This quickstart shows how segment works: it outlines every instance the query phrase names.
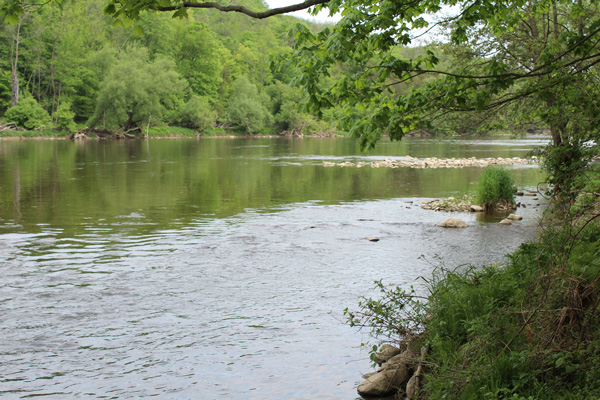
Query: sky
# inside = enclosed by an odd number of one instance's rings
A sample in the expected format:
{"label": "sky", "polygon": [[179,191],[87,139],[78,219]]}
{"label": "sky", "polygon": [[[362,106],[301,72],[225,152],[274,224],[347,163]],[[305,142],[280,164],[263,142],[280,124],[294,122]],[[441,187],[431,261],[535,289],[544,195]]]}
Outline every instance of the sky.
{"label": "sky", "polygon": [[[331,17],[328,16],[328,11],[322,11],[315,17],[312,16],[305,10],[300,11],[288,14],[296,17],[315,21],[322,22],[337,22],[341,17],[337,16]],[[265,0],[270,8],[276,8],[301,3],[305,0]]]}

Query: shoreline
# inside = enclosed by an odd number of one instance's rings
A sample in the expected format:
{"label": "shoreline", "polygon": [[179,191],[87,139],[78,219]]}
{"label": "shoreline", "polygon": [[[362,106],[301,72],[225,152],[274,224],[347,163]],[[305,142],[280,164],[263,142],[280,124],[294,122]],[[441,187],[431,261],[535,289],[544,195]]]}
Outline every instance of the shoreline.
{"label": "shoreline", "polygon": [[[224,139],[247,138],[256,139],[260,138],[277,139],[302,139],[306,138],[313,139],[345,138],[354,139],[344,134],[329,134],[317,133],[315,134],[308,134],[296,135],[280,134],[232,135],[203,135],[199,134],[195,135],[168,135],[162,136],[158,135],[142,136],[138,136],[130,138],[104,137],[91,137],[84,135],[80,137],[76,137],[77,134],[61,135],[38,135],[34,136],[22,135],[0,135],[0,141],[33,140],[129,140],[152,139]],[[414,138],[427,140],[444,139],[493,139],[506,138],[513,139],[521,137],[511,133],[500,134],[494,133],[483,135],[474,134],[462,135],[448,135],[444,134],[436,135],[413,135],[407,134],[403,138]],[[537,137],[547,137],[542,133],[526,133],[522,137],[532,136]],[[23,133],[31,132],[30,130]]]}

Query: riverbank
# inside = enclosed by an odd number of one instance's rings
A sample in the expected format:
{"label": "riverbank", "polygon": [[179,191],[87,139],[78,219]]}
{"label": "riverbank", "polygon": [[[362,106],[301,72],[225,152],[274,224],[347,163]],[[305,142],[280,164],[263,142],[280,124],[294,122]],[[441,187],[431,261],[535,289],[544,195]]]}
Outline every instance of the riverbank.
{"label": "riverbank", "polygon": [[[551,224],[544,224],[536,241],[524,244],[507,256],[505,265],[491,264],[482,266],[464,265],[450,270],[440,263],[432,276],[427,278],[427,297],[421,297],[417,293],[377,283],[381,296],[375,299],[364,299],[358,311],[347,312],[351,326],[371,327],[373,335],[384,339],[383,345],[372,348],[372,360],[382,365],[375,375],[368,374],[357,390],[364,396],[387,396],[397,394],[398,398],[424,399],[431,398],[478,399],[591,399],[600,396],[600,267],[600,203],[594,188],[591,197],[583,192],[568,214],[549,216]],[[590,188],[597,187],[597,179],[592,179]],[[407,338],[412,338],[414,345],[407,345]]]}
{"label": "riverbank", "polygon": [[[109,134],[103,135],[97,135],[93,132],[86,131],[86,127],[80,125],[76,134],[65,130],[40,128],[35,130],[14,129],[8,124],[0,122],[4,128],[0,130],[0,140],[37,139],[70,139],[77,135],[81,138],[85,137],[90,139],[105,138],[127,138],[131,139],[142,138],[238,138],[279,138],[283,137],[294,138],[313,138],[348,137],[347,133],[333,129],[325,131],[311,132],[301,132],[294,130],[275,133],[271,132],[265,133],[248,134],[243,130],[231,128],[216,127],[207,129],[201,132],[196,129],[174,126],[155,126],[136,134],[121,135],[117,137]],[[518,138],[535,133],[517,133],[509,131],[493,131],[485,135],[477,134],[467,134],[433,133],[422,131],[415,131],[406,135],[407,138],[426,138],[430,139],[441,138],[491,138],[495,137],[502,138]],[[534,134],[544,135],[541,131]]]}

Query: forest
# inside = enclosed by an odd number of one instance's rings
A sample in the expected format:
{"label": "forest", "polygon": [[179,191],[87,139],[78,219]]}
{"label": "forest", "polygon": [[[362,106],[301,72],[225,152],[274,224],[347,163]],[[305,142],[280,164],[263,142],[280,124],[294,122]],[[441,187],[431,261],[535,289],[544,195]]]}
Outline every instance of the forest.
{"label": "forest", "polygon": [[[3,23],[0,45],[0,112],[6,122],[14,122],[20,128],[38,131],[56,130],[66,134],[88,126],[122,133],[166,135],[195,132],[199,134],[311,133],[328,131],[335,127],[335,108],[318,117],[298,110],[304,95],[300,89],[290,85],[294,70],[289,64],[276,62],[277,57],[290,52],[292,40],[288,35],[289,26],[299,22],[312,30],[320,30],[322,26],[287,16],[278,16],[264,20],[255,20],[242,15],[223,14],[215,10],[198,10],[190,13],[188,18],[173,18],[173,13],[144,13],[136,24],[114,20],[104,12],[105,0],[68,0],[61,2],[54,2],[27,12],[15,24]],[[249,6],[259,9],[266,9],[262,2],[256,1]]]}

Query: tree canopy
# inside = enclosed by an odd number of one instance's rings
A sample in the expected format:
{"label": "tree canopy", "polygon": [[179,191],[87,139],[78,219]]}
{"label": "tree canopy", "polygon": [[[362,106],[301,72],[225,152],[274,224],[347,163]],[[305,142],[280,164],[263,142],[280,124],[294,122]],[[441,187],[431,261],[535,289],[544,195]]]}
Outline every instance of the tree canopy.
{"label": "tree canopy", "polygon": [[[22,1],[0,1],[0,55],[0,115],[23,128],[25,119],[7,118],[32,113],[39,107],[51,115],[51,121],[38,126],[70,132],[86,126],[116,132],[145,133],[154,127],[159,134],[168,126],[184,127],[195,131],[186,134],[231,134],[225,131],[275,134],[289,128],[297,128],[300,120],[305,133],[331,129],[335,122],[330,116],[318,120],[308,114],[281,108],[281,98],[297,99],[291,106],[295,108],[305,100],[301,90],[288,85],[295,74],[291,66],[276,68],[270,58],[292,51],[287,28],[298,20],[292,17],[280,16],[261,21],[237,14],[226,14],[212,10],[189,10],[187,18],[173,18],[176,12],[142,12],[136,20],[108,17],[105,12],[108,3],[104,0],[55,0],[48,2]],[[242,75],[261,95],[246,97],[245,106],[266,116],[250,126],[232,110],[241,111],[239,96],[234,86]],[[265,7],[259,0],[248,0],[248,5],[260,9]],[[28,106],[7,112],[27,97]],[[301,22],[311,29],[318,29],[317,25]]]}

